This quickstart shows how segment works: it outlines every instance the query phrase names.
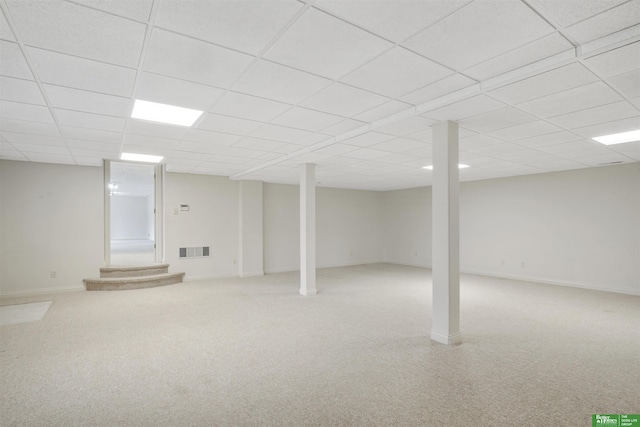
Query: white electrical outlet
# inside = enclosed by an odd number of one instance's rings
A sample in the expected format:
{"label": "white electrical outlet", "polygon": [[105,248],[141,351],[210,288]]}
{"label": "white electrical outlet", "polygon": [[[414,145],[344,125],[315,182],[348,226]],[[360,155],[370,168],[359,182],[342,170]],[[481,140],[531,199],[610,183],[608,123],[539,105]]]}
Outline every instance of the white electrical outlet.
{"label": "white electrical outlet", "polygon": [[57,278],[57,272],[54,270],[53,269],[50,273],[50,277],[53,279]]}

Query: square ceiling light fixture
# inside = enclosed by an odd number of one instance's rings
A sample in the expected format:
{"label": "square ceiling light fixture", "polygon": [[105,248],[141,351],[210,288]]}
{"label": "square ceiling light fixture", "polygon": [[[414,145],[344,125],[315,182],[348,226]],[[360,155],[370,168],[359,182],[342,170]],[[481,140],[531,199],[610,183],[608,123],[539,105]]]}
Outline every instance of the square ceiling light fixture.
{"label": "square ceiling light fixture", "polygon": [[121,160],[153,163],[157,163],[162,162],[163,156],[151,155],[142,154],[128,153],[121,153]]}
{"label": "square ceiling light fixture", "polygon": [[632,131],[620,133],[607,135],[592,138],[592,139],[605,145],[611,145],[625,143],[629,142],[640,141],[640,130],[636,130]]}
{"label": "square ceiling light fixture", "polygon": [[180,107],[146,101],[136,99],[131,117],[137,119],[145,120],[160,123],[176,125],[190,127],[202,115],[203,111],[196,110]]}
{"label": "square ceiling light fixture", "polygon": [[[463,164],[459,164],[458,167],[460,169],[468,168],[469,166],[470,165]],[[423,169],[433,170],[433,165],[427,165],[429,166],[424,166]]]}

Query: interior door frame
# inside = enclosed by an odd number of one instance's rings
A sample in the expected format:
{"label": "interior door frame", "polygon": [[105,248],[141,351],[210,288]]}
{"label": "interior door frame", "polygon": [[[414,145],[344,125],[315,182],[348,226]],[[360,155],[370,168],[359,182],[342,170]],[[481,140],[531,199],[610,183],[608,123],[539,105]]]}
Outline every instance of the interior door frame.
{"label": "interior door frame", "polygon": [[[154,167],[154,216],[155,248],[154,255],[155,263],[164,263],[165,257],[164,230],[165,232],[164,219],[164,185],[166,172],[166,168],[164,164],[144,163]],[[111,166],[112,162],[123,163],[140,163],[138,162],[114,161],[107,159],[103,159],[103,170],[104,224],[104,263],[106,267],[111,265],[111,194],[109,186],[111,174]]]}

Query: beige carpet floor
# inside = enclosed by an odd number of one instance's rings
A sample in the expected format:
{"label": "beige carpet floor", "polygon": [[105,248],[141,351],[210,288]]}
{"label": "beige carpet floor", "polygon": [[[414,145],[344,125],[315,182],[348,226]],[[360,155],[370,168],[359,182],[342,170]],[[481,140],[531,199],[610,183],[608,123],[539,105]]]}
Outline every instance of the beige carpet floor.
{"label": "beige carpet floor", "polygon": [[2,301],[2,304],[53,300],[43,320],[0,327],[0,426],[509,426],[591,426],[592,413],[640,413],[640,297],[467,275],[461,277],[463,345],[450,347],[430,342],[431,282],[430,270],[384,264],[318,270],[318,296],[299,297],[297,273],[274,274],[253,278],[200,281],[156,288],[115,292],[77,292]]}

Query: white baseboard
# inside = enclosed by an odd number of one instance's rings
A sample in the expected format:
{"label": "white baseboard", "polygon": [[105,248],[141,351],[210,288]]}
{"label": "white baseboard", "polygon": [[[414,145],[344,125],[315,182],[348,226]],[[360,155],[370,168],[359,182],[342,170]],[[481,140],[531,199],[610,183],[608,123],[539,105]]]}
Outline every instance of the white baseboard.
{"label": "white baseboard", "polygon": [[460,273],[478,275],[492,277],[514,280],[538,283],[549,284],[553,285],[585,289],[598,291],[618,293],[622,294],[640,296],[640,291],[612,288],[608,288],[600,286],[575,282],[562,281],[536,277],[518,276],[499,274],[493,272],[489,272],[470,270],[465,270]]}
{"label": "white baseboard", "polygon": [[85,286],[77,286],[73,287],[46,288],[42,288],[28,291],[14,291],[4,292],[0,293],[0,299],[7,298],[25,297],[42,295],[45,294],[50,294],[71,292],[86,291]]}
{"label": "white baseboard", "polygon": [[[523,276],[508,275],[485,271],[464,269],[460,271],[463,274],[469,274],[513,280],[530,282],[577,288],[599,291],[617,293],[629,295],[640,296],[640,290],[638,291],[614,288],[610,288],[589,284],[548,279],[546,278]],[[428,265],[406,262],[384,261],[391,264],[411,266],[431,269],[432,265]]]}
{"label": "white baseboard", "polygon": [[188,282],[204,280],[220,279],[224,279],[235,278],[240,277],[236,274],[232,273],[230,274],[223,274],[205,275],[201,275],[195,276],[186,274],[184,277],[183,282]]}
{"label": "white baseboard", "polygon": [[239,277],[243,278],[248,277],[253,277],[262,276],[265,274],[264,271],[260,271],[256,272],[241,272],[239,275]]}

